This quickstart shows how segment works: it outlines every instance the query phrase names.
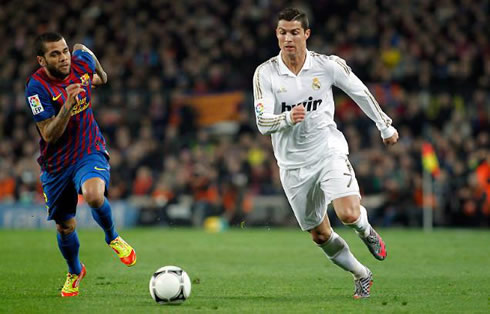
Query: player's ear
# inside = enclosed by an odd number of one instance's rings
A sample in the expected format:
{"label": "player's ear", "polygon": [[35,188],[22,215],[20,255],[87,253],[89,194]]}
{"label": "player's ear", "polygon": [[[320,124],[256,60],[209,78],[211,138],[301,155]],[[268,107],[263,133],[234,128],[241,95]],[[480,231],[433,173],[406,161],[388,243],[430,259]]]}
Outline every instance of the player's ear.
{"label": "player's ear", "polygon": [[45,67],[46,65],[46,61],[44,57],[42,56],[37,56],[37,60],[40,66]]}
{"label": "player's ear", "polygon": [[311,33],[311,29],[307,29],[306,31],[305,29],[305,36],[307,40],[309,38]]}

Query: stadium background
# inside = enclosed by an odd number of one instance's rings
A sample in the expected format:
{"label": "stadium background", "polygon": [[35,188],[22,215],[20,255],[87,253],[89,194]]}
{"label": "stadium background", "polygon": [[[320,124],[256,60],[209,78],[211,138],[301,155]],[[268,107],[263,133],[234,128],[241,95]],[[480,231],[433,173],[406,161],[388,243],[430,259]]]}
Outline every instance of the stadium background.
{"label": "stadium background", "polygon": [[[74,0],[61,5],[57,2],[27,0],[23,1],[2,1],[0,9],[0,184],[0,227],[20,227],[44,225],[44,206],[36,160],[39,137],[24,97],[24,82],[37,67],[33,45],[36,35],[44,31],[58,31],[64,35],[70,47],[78,41],[93,49],[109,76],[109,84],[95,89],[93,101],[95,116],[108,142],[112,168],[110,194],[116,218],[121,224],[170,225],[202,225],[205,217],[219,215],[232,225],[296,225],[282,191],[269,139],[256,131],[251,92],[253,72],[256,66],[279,52],[274,32],[276,12],[292,2],[278,0],[252,1],[197,0],[191,1],[86,1]],[[440,173],[434,178],[434,190],[426,198],[435,209],[435,226],[490,226],[489,182],[490,50],[488,31],[489,1],[398,1],[396,6],[390,1],[317,1],[298,4],[309,14],[312,31],[308,44],[309,50],[341,56],[368,86],[401,134],[399,145],[385,149],[374,125],[348,97],[336,90],[336,122],[347,138],[365,204],[375,225],[392,226],[421,226],[423,202],[422,143],[432,143],[438,160]],[[89,212],[80,210],[81,220],[90,222]]]}

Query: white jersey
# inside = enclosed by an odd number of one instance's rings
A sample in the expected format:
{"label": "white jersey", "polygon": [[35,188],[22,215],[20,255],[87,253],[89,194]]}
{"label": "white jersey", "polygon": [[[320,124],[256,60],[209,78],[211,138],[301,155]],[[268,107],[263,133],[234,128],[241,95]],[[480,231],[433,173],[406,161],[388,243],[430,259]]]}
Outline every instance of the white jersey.
{"label": "white jersey", "polygon": [[[356,102],[368,117],[372,119],[381,133],[382,138],[391,137],[396,131],[391,125],[392,120],[384,113],[368,89],[351,70],[346,64],[344,60],[336,56],[329,56],[307,51],[305,63],[297,76],[289,70],[281,58],[281,53],[257,67],[253,79],[256,120],[259,131],[263,134],[271,134],[273,149],[279,167],[286,169],[295,169],[314,163],[333,153],[348,154],[348,145],[342,133],[338,130],[334,121],[334,112],[335,108],[333,98],[332,85],[340,88]],[[303,105],[306,110],[305,120],[293,125],[290,114],[291,109],[298,105]]]}

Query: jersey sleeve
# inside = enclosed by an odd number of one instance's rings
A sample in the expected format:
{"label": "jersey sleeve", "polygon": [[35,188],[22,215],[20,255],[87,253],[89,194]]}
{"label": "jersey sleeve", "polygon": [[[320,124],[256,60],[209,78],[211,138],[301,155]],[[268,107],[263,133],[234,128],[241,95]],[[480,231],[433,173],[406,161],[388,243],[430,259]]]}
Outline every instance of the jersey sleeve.
{"label": "jersey sleeve", "polygon": [[381,133],[381,137],[384,139],[391,137],[395,133],[396,129],[391,126],[392,119],[383,112],[378,103],[365,85],[351,70],[344,60],[336,56],[330,56],[330,69],[332,72],[334,85],[342,90],[353,99],[366,115],[375,122],[378,129]]}
{"label": "jersey sleeve", "polygon": [[92,72],[92,74],[95,73],[96,63],[92,55],[88,52],[80,49],[81,50],[76,50],[73,54],[73,55],[83,62],[88,65],[88,66]]}
{"label": "jersey sleeve", "polygon": [[291,113],[287,111],[277,115],[274,114],[275,98],[272,90],[272,86],[270,78],[270,75],[264,66],[259,66],[256,70],[253,79],[254,102],[256,118],[256,123],[259,130],[262,134],[271,134],[289,127],[293,125],[290,114]]}
{"label": "jersey sleeve", "polygon": [[26,101],[32,113],[33,117],[36,122],[40,122],[56,115],[54,108],[51,102],[50,95],[46,89],[42,85],[42,84],[32,79],[28,83],[25,93]]}

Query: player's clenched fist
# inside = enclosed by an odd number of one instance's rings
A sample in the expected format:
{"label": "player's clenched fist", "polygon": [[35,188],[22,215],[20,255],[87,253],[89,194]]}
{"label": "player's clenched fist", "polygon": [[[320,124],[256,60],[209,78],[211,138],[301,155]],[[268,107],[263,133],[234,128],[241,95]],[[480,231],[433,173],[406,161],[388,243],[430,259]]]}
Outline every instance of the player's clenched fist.
{"label": "player's clenched fist", "polygon": [[82,84],[72,84],[68,86],[65,89],[67,93],[67,99],[66,103],[69,108],[71,108],[76,102],[76,98],[78,95],[79,94],[84,91],[84,90],[81,85]]}
{"label": "player's clenched fist", "polygon": [[390,146],[396,144],[398,140],[399,136],[397,131],[395,131],[395,133],[390,137],[383,140],[384,144]]}
{"label": "player's clenched fist", "polygon": [[302,122],[305,118],[306,111],[303,105],[298,105],[293,108],[290,113],[292,122],[295,124]]}

